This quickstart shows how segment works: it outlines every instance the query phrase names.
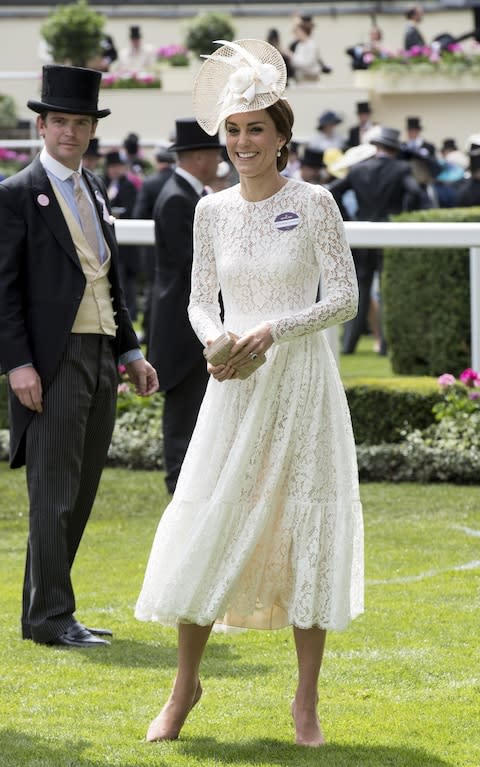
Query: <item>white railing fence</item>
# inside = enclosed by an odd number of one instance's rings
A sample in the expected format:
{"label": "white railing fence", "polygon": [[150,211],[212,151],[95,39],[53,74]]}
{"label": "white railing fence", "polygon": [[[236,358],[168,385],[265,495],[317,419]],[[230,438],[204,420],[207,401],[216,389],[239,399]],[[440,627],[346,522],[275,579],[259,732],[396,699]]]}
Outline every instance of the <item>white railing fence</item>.
{"label": "white railing fence", "polygon": [[[473,369],[480,370],[480,223],[386,223],[364,222],[346,222],[347,237],[351,247],[413,247],[438,249],[452,247],[464,247],[470,250],[470,298],[471,320],[471,365]],[[154,245],[154,221],[144,220],[118,220],[116,222],[116,233],[120,244]],[[338,326],[328,331],[331,345],[338,357]]]}

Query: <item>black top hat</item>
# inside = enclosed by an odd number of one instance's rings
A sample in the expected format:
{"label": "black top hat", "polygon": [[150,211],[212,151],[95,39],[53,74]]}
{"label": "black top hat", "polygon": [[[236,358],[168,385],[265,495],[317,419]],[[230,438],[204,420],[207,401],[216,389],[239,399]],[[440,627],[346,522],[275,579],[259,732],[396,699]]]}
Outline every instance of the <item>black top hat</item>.
{"label": "black top hat", "polygon": [[158,144],[155,148],[154,154],[155,158],[158,162],[165,162],[171,164],[175,163],[175,159],[173,153],[169,151],[169,146],[165,144]]}
{"label": "black top hat", "polygon": [[377,127],[369,139],[370,143],[382,146],[399,151],[401,148],[400,135],[400,131],[392,128],[380,126],[382,127]]}
{"label": "black top hat", "polygon": [[370,104],[367,100],[366,102],[357,102],[357,114],[370,114],[372,110],[371,109]]}
{"label": "black top hat", "polygon": [[105,154],[105,165],[108,166],[121,164],[122,165],[126,165],[125,161],[120,154],[118,150],[114,151],[111,151]]}
{"label": "black top hat", "polygon": [[422,147],[421,149],[415,149],[407,148],[403,150],[403,156],[407,159],[421,161],[427,166],[432,177],[435,178],[442,172],[444,166],[436,159],[433,153],[429,152],[426,148]]}
{"label": "black top hat", "polygon": [[441,148],[441,151],[444,152],[456,151],[458,150],[458,146],[456,140],[452,138],[448,138],[443,141]]}
{"label": "black top hat", "polygon": [[89,144],[86,151],[85,150],[84,156],[94,157],[98,157],[98,158],[102,156],[99,150],[99,139],[95,137],[89,140]]}
{"label": "black top hat", "polygon": [[175,143],[169,147],[169,151],[178,151],[201,149],[219,149],[223,146],[220,142],[218,133],[212,136],[208,135],[194,118],[176,119],[176,132]]}
{"label": "black top hat", "polygon": [[422,127],[421,123],[420,118],[416,117],[407,117],[407,129],[422,130]]}
{"label": "black top hat", "polygon": [[141,37],[141,31],[139,26],[131,26],[130,29],[129,35],[130,39],[140,39]]}
{"label": "black top hat", "polygon": [[130,155],[134,155],[138,153],[139,149],[139,136],[135,133],[129,133],[124,140],[123,145],[126,151]]}
{"label": "black top hat", "polygon": [[40,113],[51,111],[73,114],[90,115],[96,118],[102,118],[107,116],[111,113],[111,109],[98,110],[98,96],[102,75],[98,70],[63,65],[47,64],[42,67],[42,84],[41,101],[29,100],[26,105],[35,112]]}
{"label": "black top hat", "polygon": [[302,166],[306,166],[314,168],[320,168],[325,167],[324,159],[324,155],[322,151],[306,147],[304,151],[303,156],[300,162]]}
{"label": "black top hat", "polygon": [[320,129],[328,125],[336,125],[342,123],[342,118],[338,114],[331,110],[327,110],[322,113],[318,119],[317,129],[318,128]]}

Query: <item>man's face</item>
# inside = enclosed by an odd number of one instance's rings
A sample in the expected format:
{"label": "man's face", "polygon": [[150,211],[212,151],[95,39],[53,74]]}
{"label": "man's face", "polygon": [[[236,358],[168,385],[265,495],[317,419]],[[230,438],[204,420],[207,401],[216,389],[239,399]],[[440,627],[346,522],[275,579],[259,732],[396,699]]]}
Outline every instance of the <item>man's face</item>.
{"label": "man's face", "polygon": [[198,173],[197,177],[205,184],[209,184],[215,180],[218,167],[221,157],[220,149],[212,149],[199,150],[197,154],[197,163]]}
{"label": "man's face", "polygon": [[85,115],[56,112],[48,112],[43,120],[42,116],[37,117],[37,127],[39,134],[44,138],[46,151],[60,163],[73,170],[77,170],[91,138],[95,135],[97,121],[93,117]]}
{"label": "man's face", "polygon": [[115,181],[119,179],[125,175],[126,169],[124,163],[115,163],[106,166],[106,174],[111,181]]}

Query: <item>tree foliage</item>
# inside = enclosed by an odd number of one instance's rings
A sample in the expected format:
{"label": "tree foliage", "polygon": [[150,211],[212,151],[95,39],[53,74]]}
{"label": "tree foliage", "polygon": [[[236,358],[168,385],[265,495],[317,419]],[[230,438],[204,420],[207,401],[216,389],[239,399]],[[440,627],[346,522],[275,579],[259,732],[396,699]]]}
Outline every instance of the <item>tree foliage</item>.
{"label": "tree foliage", "polygon": [[185,46],[198,56],[211,54],[219,47],[212,41],[219,40],[223,40],[232,41],[235,36],[235,31],[229,16],[225,14],[210,12],[199,14],[188,30],[185,40]]}
{"label": "tree foliage", "polygon": [[99,54],[105,20],[102,15],[90,8],[86,0],[78,0],[77,4],[57,6],[41,27],[41,33],[47,44],[53,59],[56,63],[77,66],[88,66],[88,62]]}

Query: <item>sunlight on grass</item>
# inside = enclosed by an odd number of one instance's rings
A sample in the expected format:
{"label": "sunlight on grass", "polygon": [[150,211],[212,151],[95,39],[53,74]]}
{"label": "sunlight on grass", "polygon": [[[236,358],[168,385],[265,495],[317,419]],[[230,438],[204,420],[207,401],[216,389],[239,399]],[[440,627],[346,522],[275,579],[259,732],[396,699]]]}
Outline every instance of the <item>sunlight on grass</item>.
{"label": "sunlight on grass", "polygon": [[366,336],[362,336],[359,341],[356,350],[353,354],[340,354],[339,365],[341,376],[344,383],[348,384],[349,379],[360,377],[382,378],[391,377],[393,374],[389,358],[378,354],[373,349],[374,342],[372,337]]}
{"label": "sunlight on grass", "polygon": [[110,648],[86,652],[46,648],[19,639],[19,610],[27,521],[23,470],[12,472],[0,463],[0,576],[2,644],[0,650],[0,750],[2,767],[200,767],[228,765],[266,767],[317,765],[332,767],[477,767],[480,763],[478,630],[480,487],[373,484],[361,486],[366,528],[366,612],[345,632],[330,633],[321,680],[319,708],[328,745],[320,751],[294,747],[289,705],[295,686],[294,650],[290,630],[212,636],[201,673],[206,694],[190,717],[178,742],[151,745],[144,742],[145,729],[168,693],[176,663],[175,631],[135,621],[132,614],[157,522],[166,501],[161,473],[106,470],[96,506],[83,540],[74,571],[79,620],[112,628],[115,636]]}

